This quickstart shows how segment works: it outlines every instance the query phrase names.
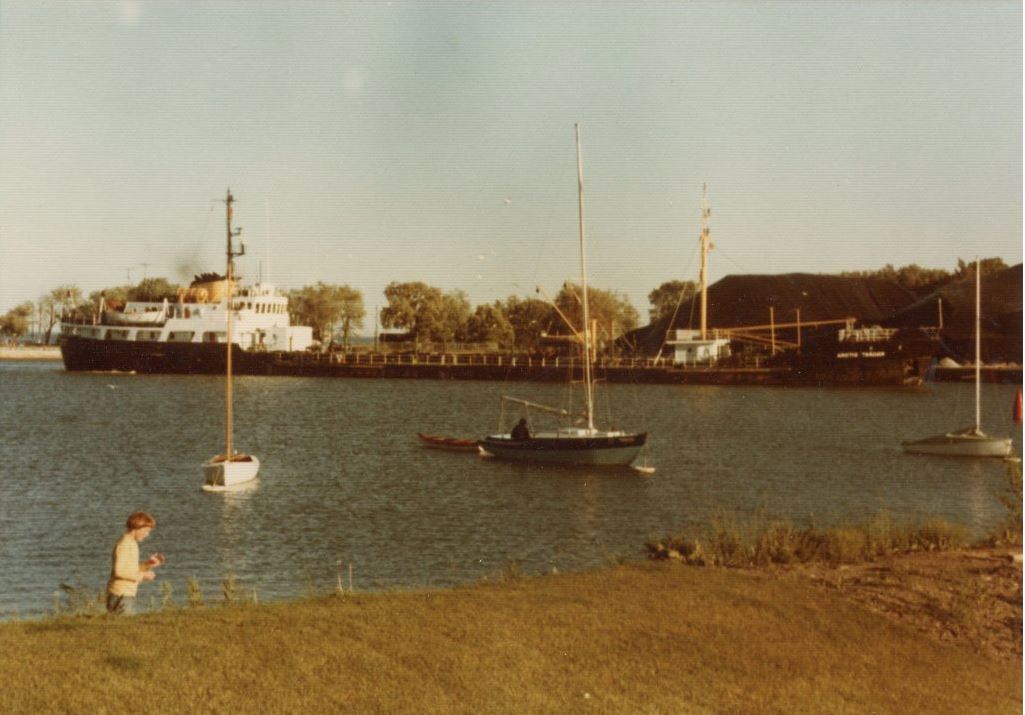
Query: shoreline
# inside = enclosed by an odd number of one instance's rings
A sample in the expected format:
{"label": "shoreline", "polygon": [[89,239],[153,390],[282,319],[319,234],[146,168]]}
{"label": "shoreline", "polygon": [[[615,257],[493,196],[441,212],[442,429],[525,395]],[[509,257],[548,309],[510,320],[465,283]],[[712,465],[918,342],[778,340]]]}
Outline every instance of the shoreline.
{"label": "shoreline", "polygon": [[61,355],[59,346],[0,346],[0,361],[61,361]]}
{"label": "shoreline", "polygon": [[[1021,586],[1021,565],[1003,549],[966,549],[948,552],[919,552],[846,567],[736,569],[647,561],[576,573],[522,577],[507,572],[490,581],[445,590],[338,594],[299,601],[167,609],[130,618],[74,617],[0,624],[0,677],[9,684],[0,695],[0,709],[87,711],[131,694],[145,672],[155,709],[347,709],[396,712],[562,712],[593,708],[606,712],[836,712],[1021,712],[1021,601],[1003,593]],[[992,649],[984,641],[994,631],[988,618],[997,619],[1002,646]],[[991,612],[994,598],[1017,613]],[[45,663],[46,668],[24,668],[24,662]]]}
{"label": "shoreline", "polygon": [[[311,377],[428,379],[443,380],[510,380],[536,382],[565,382],[568,378],[567,366],[558,364],[525,364],[515,356],[500,354],[472,357],[461,365],[453,356],[368,354],[356,359],[301,353],[255,354],[250,357],[244,352],[239,355],[238,374]],[[693,368],[638,366],[607,366],[605,379],[610,382],[653,384],[747,386],[833,386],[830,380],[796,380],[781,368]],[[0,361],[62,361],[60,346],[0,346]],[[1022,366],[995,366],[982,367],[981,382],[997,384],[1022,384]],[[936,367],[935,382],[965,382],[975,375],[971,367]],[[857,387],[877,387],[884,383],[892,387],[900,387],[895,380],[878,380],[873,376],[857,376],[835,382],[836,386]],[[260,362],[247,368],[247,359]],[[150,372],[131,368],[128,372]]]}

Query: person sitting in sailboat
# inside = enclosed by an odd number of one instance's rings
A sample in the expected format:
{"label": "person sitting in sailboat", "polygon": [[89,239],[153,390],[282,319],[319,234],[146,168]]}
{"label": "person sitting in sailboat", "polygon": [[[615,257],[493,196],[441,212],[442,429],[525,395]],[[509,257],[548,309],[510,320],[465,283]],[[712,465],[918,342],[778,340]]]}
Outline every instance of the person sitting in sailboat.
{"label": "person sitting in sailboat", "polygon": [[517,424],[513,428],[511,432],[511,439],[518,441],[524,441],[530,439],[530,433],[526,418],[521,418]]}

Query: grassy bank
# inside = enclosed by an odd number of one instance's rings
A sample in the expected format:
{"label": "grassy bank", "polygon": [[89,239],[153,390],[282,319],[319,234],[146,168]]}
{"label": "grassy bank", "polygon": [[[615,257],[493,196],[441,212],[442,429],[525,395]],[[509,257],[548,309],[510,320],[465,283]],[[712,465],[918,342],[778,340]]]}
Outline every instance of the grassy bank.
{"label": "grassy bank", "polygon": [[803,579],[771,577],[764,572],[692,568],[664,561],[578,574],[510,579],[446,591],[335,596],[293,603],[171,610],[131,618],[85,617],[0,624],[0,711],[283,711],[348,709],[358,712],[950,712],[1021,712],[1021,661],[996,659],[925,635]]}

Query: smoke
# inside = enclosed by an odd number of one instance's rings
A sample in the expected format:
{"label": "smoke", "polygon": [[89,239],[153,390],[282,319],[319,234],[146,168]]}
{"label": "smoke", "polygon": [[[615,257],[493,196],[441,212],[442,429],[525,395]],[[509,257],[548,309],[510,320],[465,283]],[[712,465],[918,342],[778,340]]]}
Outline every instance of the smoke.
{"label": "smoke", "polygon": [[174,281],[186,285],[190,284],[193,280],[195,276],[208,271],[215,267],[203,262],[201,247],[195,246],[190,253],[184,253],[175,258],[173,262]]}

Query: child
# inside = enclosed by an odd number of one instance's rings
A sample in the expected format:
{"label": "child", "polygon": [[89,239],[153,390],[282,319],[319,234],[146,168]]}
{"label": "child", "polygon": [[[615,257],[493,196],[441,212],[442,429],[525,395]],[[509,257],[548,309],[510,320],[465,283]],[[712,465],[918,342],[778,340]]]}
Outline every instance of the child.
{"label": "child", "polygon": [[147,562],[139,563],[139,543],[147,538],[156,525],[155,519],[147,513],[142,511],[131,514],[127,519],[126,530],[115,546],[112,556],[112,569],[107,588],[107,609],[109,613],[131,615],[134,611],[134,603],[139,582],[152,581],[156,576],[152,569],[164,563],[164,557],[159,554],[152,554]]}

